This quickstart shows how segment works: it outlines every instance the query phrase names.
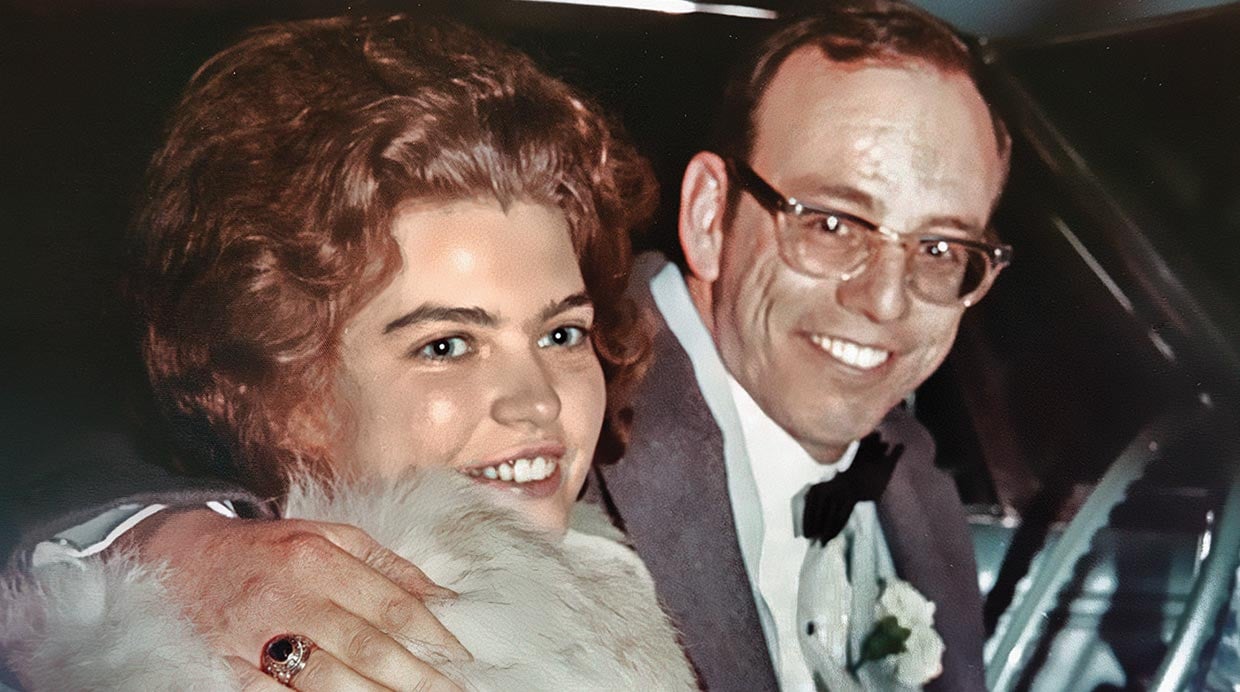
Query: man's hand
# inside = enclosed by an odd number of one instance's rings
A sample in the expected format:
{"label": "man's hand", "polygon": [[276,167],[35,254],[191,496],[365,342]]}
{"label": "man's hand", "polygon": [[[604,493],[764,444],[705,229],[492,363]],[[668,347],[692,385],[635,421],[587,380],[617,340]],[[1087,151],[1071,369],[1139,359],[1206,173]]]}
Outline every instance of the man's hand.
{"label": "man's hand", "polygon": [[300,520],[255,521],[225,518],[207,509],[158,513],[125,536],[126,545],[136,546],[144,562],[166,562],[173,573],[167,585],[188,616],[231,663],[248,689],[269,689],[275,681],[256,671],[263,645],[274,636],[292,632],[310,638],[318,647],[292,683],[301,690],[365,689],[422,690],[459,689],[427,662],[414,657],[397,638],[419,640],[445,651],[450,660],[469,659],[469,654],[423,605],[426,598],[454,598],[453,592],[433,584],[418,568],[378,544],[364,532],[351,526]]}

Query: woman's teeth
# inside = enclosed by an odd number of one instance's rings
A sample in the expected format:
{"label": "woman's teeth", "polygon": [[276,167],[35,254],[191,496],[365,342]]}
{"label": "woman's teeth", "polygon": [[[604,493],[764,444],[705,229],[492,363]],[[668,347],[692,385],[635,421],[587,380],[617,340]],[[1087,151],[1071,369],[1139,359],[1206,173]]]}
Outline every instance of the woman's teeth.
{"label": "woman's teeth", "polygon": [[501,462],[494,465],[483,467],[475,467],[464,470],[467,475],[506,482],[525,483],[543,480],[552,475],[556,471],[557,461],[539,456],[532,459],[523,458]]}
{"label": "woman's teeth", "polygon": [[813,343],[836,359],[845,364],[858,369],[867,370],[874,368],[886,362],[891,355],[889,351],[876,349],[840,339],[834,339],[823,335],[813,334],[810,338]]}

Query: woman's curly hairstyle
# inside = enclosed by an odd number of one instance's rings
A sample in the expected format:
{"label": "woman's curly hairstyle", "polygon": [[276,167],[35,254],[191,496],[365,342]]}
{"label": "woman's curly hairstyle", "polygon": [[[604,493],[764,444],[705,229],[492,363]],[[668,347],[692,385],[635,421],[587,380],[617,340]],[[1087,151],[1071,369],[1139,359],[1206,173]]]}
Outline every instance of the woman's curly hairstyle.
{"label": "woman's curly hairstyle", "polygon": [[609,386],[609,410],[600,449],[614,455],[622,448],[627,418],[624,404],[649,351],[649,331],[624,293],[631,263],[630,231],[651,217],[656,196],[651,168],[596,108],[571,88],[541,71],[527,56],[457,25],[398,16],[374,19],[342,18],[284,23],[262,28],[213,57],[194,75],[173,114],[166,141],[149,166],[145,203],[137,218],[138,263],[130,284],[143,328],[144,357],[157,401],[177,432],[188,469],[230,473],[260,492],[278,494],[288,464],[319,465],[328,459],[328,407],[342,326],[400,268],[400,253],[389,229],[401,202],[494,198],[504,207],[520,200],[562,209],[596,315],[593,341]]}

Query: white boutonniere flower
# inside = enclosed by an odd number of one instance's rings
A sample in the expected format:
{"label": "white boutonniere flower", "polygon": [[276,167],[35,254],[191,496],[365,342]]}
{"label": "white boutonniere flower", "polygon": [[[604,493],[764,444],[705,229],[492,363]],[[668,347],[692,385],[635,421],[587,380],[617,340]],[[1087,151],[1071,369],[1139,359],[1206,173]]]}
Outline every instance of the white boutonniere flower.
{"label": "white boutonniere flower", "polygon": [[[862,646],[861,663],[890,656],[895,666],[895,677],[902,685],[919,688],[942,673],[941,658],[946,646],[932,626],[936,606],[905,581],[893,578],[889,580],[875,608],[875,624]],[[866,658],[867,653],[871,653],[874,657]]]}
{"label": "white boutonniere flower", "polygon": [[[905,581],[893,578],[882,583],[870,622],[852,622],[854,587],[849,581],[843,539],[837,538],[813,549],[821,551],[820,560],[808,560],[802,571],[800,607],[803,613],[813,613],[812,627],[803,633],[802,649],[820,685],[834,692],[857,692],[869,688],[880,689],[919,688],[942,673],[941,658],[946,646],[932,626],[936,606]],[[849,649],[850,632],[859,627],[869,628],[856,651]]]}

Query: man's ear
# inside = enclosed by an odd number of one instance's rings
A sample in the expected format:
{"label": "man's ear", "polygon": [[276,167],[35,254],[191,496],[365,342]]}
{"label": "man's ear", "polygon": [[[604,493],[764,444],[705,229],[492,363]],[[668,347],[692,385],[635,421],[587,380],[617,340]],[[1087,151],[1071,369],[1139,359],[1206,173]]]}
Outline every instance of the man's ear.
{"label": "man's ear", "polygon": [[724,161],[716,154],[703,151],[695,155],[687,165],[682,183],[679,216],[679,237],[688,268],[695,277],[706,282],[714,282],[718,278],[723,238],[723,220],[726,201],[728,179]]}

